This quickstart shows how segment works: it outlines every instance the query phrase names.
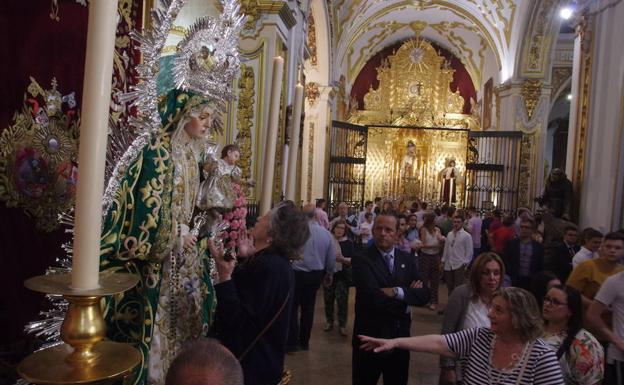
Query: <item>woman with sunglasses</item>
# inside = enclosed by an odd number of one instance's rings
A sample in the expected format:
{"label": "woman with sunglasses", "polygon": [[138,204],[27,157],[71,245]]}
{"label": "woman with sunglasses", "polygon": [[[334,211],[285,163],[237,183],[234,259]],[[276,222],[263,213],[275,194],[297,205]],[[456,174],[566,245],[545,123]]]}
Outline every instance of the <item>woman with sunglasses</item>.
{"label": "woman with sunglasses", "polygon": [[582,303],[580,293],[572,287],[558,285],[549,289],[543,299],[544,335],[542,339],[556,351],[561,367],[566,385],[589,385],[600,384],[603,378],[604,370],[604,355],[603,348],[593,335],[582,328]]}

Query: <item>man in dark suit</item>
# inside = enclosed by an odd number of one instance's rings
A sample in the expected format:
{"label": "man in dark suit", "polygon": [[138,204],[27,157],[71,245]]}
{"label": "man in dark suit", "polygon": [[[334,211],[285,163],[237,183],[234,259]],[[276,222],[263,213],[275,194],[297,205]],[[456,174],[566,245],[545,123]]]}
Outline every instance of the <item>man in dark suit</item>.
{"label": "man in dark suit", "polygon": [[353,385],[375,385],[380,375],[383,374],[384,385],[406,385],[408,380],[409,351],[397,349],[379,354],[361,350],[358,335],[365,335],[385,338],[406,337],[410,335],[411,316],[409,306],[421,306],[426,304],[430,298],[428,289],[422,287],[414,260],[407,254],[395,248],[397,238],[398,222],[396,217],[382,214],[376,217],[373,227],[374,244],[363,251],[361,256],[353,259],[353,274],[356,291],[355,316],[353,339],[352,373]]}
{"label": "man in dark suit", "polygon": [[511,280],[512,286],[523,288],[528,290],[532,276],[543,269],[544,257],[544,250],[542,245],[532,239],[532,235],[535,228],[534,222],[530,219],[523,219],[520,224],[519,238],[513,239],[509,241],[504,249],[503,256],[505,264],[505,269]]}
{"label": "man in dark suit", "polygon": [[564,230],[563,240],[550,249],[549,262],[549,268],[562,282],[566,281],[572,270],[572,259],[580,249],[580,247],[577,242],[578,238],[578,229],[574,226],[567,226]]}

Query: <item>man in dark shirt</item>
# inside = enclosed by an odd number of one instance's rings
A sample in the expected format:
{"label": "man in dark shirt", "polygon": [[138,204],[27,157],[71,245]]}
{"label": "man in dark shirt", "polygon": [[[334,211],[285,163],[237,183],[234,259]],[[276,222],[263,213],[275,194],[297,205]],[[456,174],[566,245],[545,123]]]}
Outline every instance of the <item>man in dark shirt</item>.
{"label": "man in dark shirt", "polygon": [[510,240],[505,248],[503,253],[505,269],[511,280],[511,285],[528,290],[532,276],[543,269],[544,251],[542,245],[532,239],[532,236],[535,226],[534,222],[530,219],[524,219],[520,224],[520,231],[519,238]]}
{"label": "man in dark shirt", "polygon": [[562,283],[566,281],[572,269],[572,260],[574,256],[580,249],[580,247],[577,242],[578,238],[578,229],[574,226],[569,226],[564,229],[564,236],[562,241],[554,246],[550,251],[549,262],[550,270],[555,273]]}

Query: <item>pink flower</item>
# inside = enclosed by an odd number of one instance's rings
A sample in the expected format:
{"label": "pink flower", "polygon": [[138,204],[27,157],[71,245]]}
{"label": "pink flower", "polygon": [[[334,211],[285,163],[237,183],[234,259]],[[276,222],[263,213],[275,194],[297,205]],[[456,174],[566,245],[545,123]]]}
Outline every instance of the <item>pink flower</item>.
{"label": "pink flower", "polygon": [[246,207],[242,207],[240,208],[241,212],[240,217],[243,218],[245,218],[247,215],[247,211]]}
{"label": "pink flower", "polygon": [[234,249],[236,245],[236,242],[232,240],[228,242],[226,246],[227,248]]}
{"label": "pink flower", "polygon": [[230,239],[234,241],[237,239],[238,239],[238,233],[235,231],[231,231],[229,234]]}
{"label": "pink flower", "polygon": [[225,214],[224,219],[227,221],[229,221],[233,219],[233,214],[230,212],[229,212]]}
{"label": "pink flower", "polygon": [[239,224],[238,220],[235,219],[231,221],[230,225],[230,229],[233,230],[237,230],[239,228]]}

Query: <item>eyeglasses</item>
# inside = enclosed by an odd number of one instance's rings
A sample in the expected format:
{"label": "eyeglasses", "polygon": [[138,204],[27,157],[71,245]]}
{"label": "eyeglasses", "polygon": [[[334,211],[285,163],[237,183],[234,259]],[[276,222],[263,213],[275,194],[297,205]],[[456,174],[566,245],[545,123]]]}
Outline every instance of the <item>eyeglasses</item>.
{"label": "eyeglasses", "polygon": [[547,303],[557,307],[565,305],[567,305],[567,302],[562,302],[557,299],[549,297],[550,296],[545,296],[543,300],[544,304],[548,304]]}

